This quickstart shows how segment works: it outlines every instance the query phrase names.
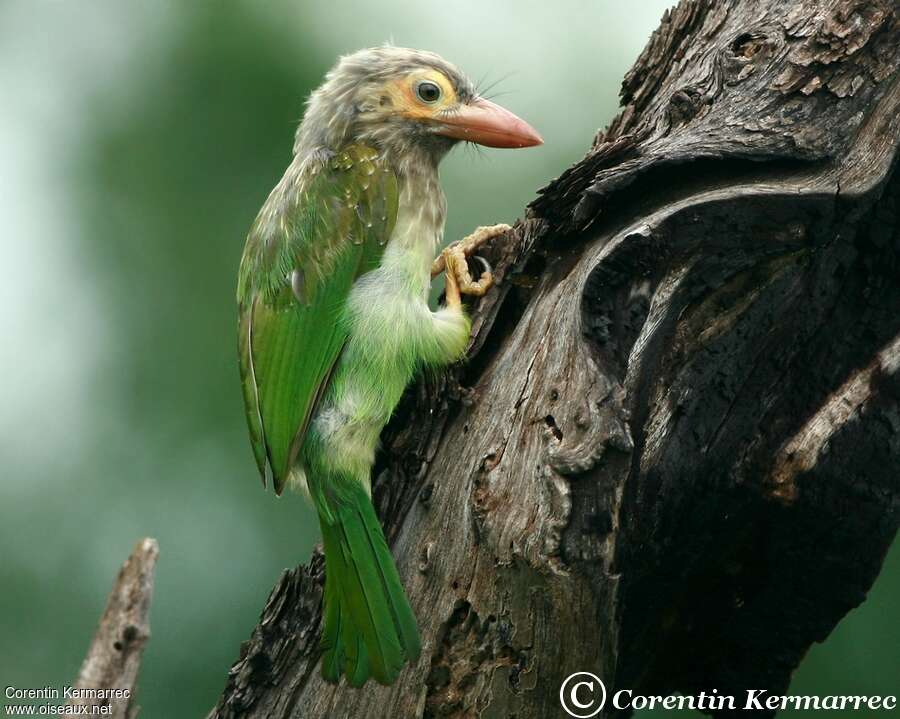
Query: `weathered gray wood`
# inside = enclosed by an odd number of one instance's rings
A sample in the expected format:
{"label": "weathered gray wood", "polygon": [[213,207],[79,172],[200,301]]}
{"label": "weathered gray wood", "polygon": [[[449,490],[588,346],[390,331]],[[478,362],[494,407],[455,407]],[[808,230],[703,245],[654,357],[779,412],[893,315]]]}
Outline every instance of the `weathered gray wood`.
{"label": "weathered gray wood", "polygon": [[587,156],[543,190],[511,235],[489,249],[500,282],[475,308],[475,333],[467,365],[411,389],[386,433],[374,494],[421,628],[424,654],[392,687],[336,688],[321,682],[316,664],[322,577],[322,558],[283,574],[210,717],[556,717],[560,682],[574,670],[591,670],[610,686],[652,693],[783,689],[811,642],[823,640],[846,612],[864,600],[898,526],[900,481],[900,176],[895,171],[900,129],[900,12],[889,0],[730,0],[685,0],[666,16],[622,86],[623,111],[595,141]]}
{"label": "weathered gray wood", "polygon": [[[73,687],[76,695],[66,701],[67,706],[109,707],[109,715],[118,719],[133,719],[139,712],[135,696],[137,680],[144,647],[150,636],[149,613],[153,591],[155,567],[159,552],[156,540],[146,538],[139,541],[119,572],[97,630]],[[128,695],[94,694],[95,689],[105,693],[114,690],[128,691]]]}

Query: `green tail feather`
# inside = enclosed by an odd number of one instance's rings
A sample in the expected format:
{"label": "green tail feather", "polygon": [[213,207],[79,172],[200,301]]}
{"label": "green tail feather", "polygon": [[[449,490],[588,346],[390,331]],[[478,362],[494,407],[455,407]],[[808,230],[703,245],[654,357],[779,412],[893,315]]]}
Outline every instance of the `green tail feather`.
{"label": "green tail feather", "polygon": [[337,682],[343,672],[352,686],[361,686],[370,676],[385,686],[393,683],[405,663],[417,659],[421,648],[416,622],[402,586],[391,554],[369,498],[363,488],[354,482],[354,487],[342,492],[339,506],[331,508],[333,521],[330,525],[320,514],[326,561],[326,578],[324,602],[325,624],[322,639],[322,675],[327,681]]}

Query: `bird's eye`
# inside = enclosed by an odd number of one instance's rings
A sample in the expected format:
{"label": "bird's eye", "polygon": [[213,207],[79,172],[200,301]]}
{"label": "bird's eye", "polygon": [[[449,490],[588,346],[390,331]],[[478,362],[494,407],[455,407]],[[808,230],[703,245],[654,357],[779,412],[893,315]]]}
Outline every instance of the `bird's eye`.
{"label": "bird's eye", "polygon": [[436,83],[429,81],[421,81],[416,87],[416,93],[418,98],[423,102],[430,104],[437,102],[441,96],[441,89]]}

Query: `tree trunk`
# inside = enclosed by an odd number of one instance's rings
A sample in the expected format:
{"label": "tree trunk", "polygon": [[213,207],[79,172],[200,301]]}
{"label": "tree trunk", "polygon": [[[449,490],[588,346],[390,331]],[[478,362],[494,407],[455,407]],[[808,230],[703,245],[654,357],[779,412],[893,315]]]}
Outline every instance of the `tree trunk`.
{"label": "tree trunk", "polygon": [[843,615],[865,599],[897,528],[900,460],[900,175],[894,172],[900,124],[900,12],[892,0],[685,0],[667,15],[622,85],[623,112],[595,140],[587,156],[542,190],[512,234],[487,250],[500,282],[474,309],[474,333],[467,363],[410,390],[385,434],[374,495],[422,632],[424,653],[392,686],[355,689],[323,683],[317,667],[323,572],[322,556],[282,576],[210,717],[516,717],[520,719],[565,716],[558,701],[561,682],[574,671],[593,671],[610,691],[740,694],[749,687],[782,693],[811,642],[824,640]]}

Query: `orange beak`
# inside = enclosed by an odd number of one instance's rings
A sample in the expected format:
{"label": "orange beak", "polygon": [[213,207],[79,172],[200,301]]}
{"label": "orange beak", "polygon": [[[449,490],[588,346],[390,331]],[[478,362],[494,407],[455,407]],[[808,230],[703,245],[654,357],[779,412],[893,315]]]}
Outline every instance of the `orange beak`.
{"label": "orange beak", "polygon": [[543,140],[534,128],[511,112],[488,100],[479,98],[469,103],[463,104],[459,110],[449,117],[438,120],[441,126],[436,133],[451,138],[473,142],[485,146],[499,148],[520,148],[541,145]]}

